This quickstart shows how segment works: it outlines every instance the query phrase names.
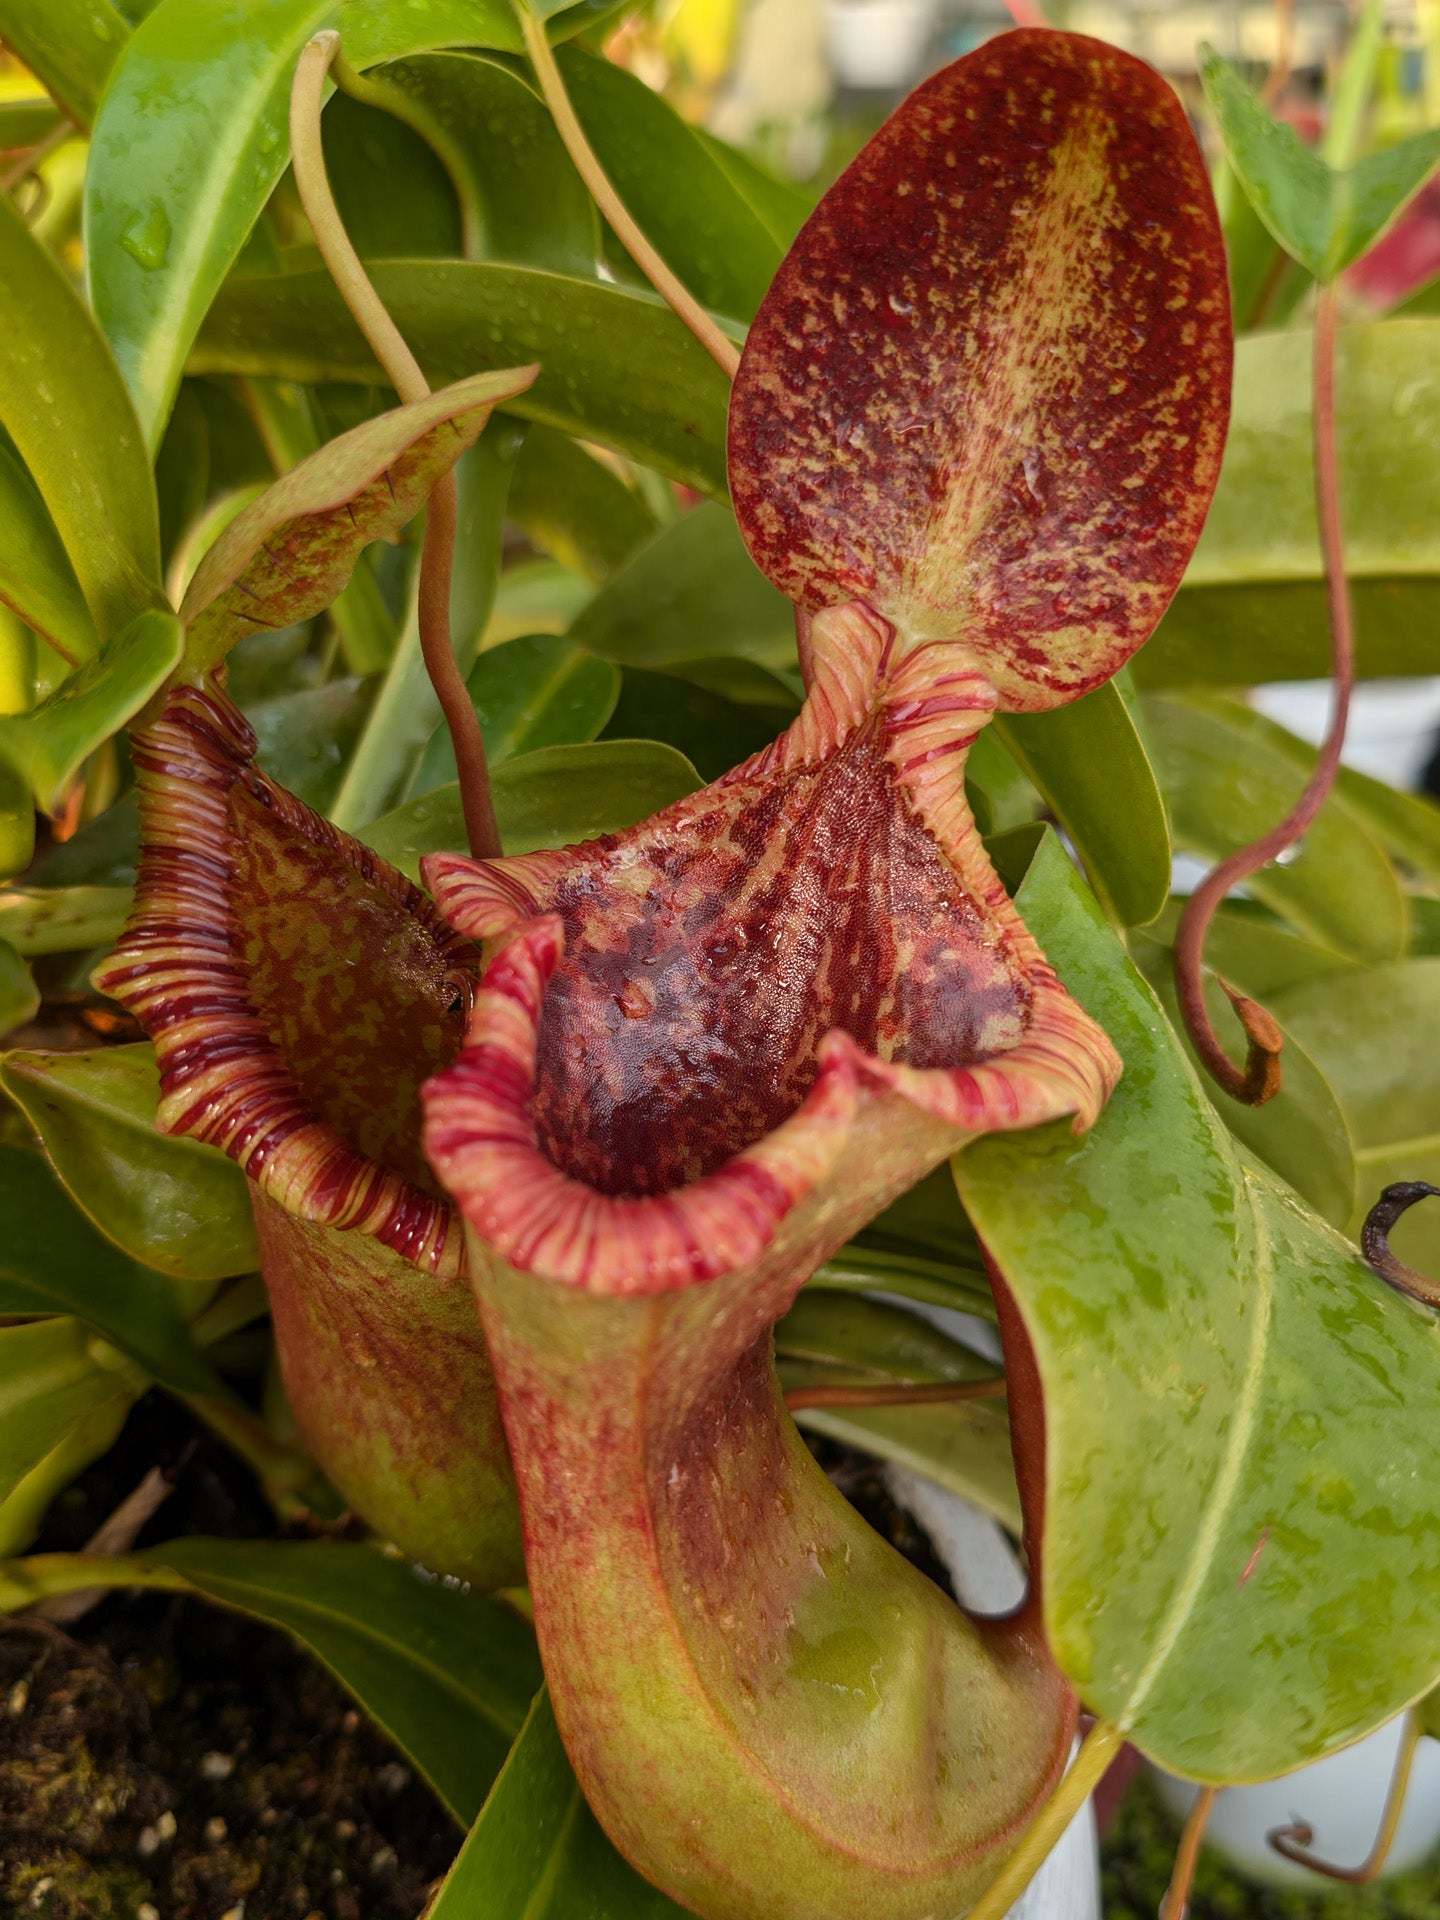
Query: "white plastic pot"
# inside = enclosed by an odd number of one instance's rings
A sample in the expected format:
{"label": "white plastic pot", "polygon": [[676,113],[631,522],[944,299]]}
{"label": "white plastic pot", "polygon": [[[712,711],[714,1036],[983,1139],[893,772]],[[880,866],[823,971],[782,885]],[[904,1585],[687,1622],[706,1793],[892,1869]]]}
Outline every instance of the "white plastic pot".
{"label": "white plastic pot", "polygon": [[935,0],[827,0],[827,39],[836,80],[847,87],[892,90],[907,86],[917,79],[933,33],[935,18]]}
{"label": "white plastic pot", "polygon": [[[1244,1876],[1261,1882],[1318,1891],[1334,1884],[1307,1868],[1286,1860],[1269,1846],[1266,1835],[1276,1828],[1304,1823],[1314,1831],[1310,1851],[1341,1867],[1358,1867],[1369,1855],[1381,1823],[1403,1730],[1403,1716],[1347,1749],[1270,1782],[1226,1789],[1217,1794],[1206,1828],[1206,1839]],[[1381,1877],[1400,1873],[1419,1864],[1440,1842],[1440,1745],[1423,1738],[1415,1757],[1401,1820]],[[1153,1770],[1159,1793],[1178,1818],[1183,1818],[1198,1792],[1193,1783]]]}

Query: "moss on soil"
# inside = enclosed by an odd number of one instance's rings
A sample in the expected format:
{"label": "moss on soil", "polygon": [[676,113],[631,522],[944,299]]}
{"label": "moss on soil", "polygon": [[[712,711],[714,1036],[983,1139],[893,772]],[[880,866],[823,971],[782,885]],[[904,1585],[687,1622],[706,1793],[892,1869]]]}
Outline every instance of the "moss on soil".
{"label": "moss on soil", "polygon": [[[1366,1888],[1339,1887],[1315,1894],[1260,1888],[1228,1871],[1215,1851],[1201,1853],[1187,1920],[1440,1920],[1440,1862]],[[1102,1846],[1103,1920],[1154,1920],[1170,1876],[1179,1829],[1143,1775],[1134,1781]]]}

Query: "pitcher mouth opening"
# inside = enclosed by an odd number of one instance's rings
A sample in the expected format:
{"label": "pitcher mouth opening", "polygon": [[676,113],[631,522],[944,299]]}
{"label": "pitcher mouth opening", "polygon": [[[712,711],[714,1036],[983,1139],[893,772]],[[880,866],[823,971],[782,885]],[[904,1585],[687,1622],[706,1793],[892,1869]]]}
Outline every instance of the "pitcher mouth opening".
{"label": "pitcher mouth opening", "polygon": [[[792,1175],[851,1110],[827,1151],[833,1162],[859,1102],[898,1094],[930,1130],[914,1179],[973,1134],[1073,1113],[1089,1125],[1119,1069],[1107,1041],[1060,987],[991,868],[963,795],[964,754],[994,708],[994,692],[957,646],[932,642],[898,659],[890,626],[858,604],[816,617],[814,685],[801,716],[778,742],[718,782],[631,831],[564,851],[490,863],[432,855],[424,872],[447,919],[470,938],[507,941],[482,985],[459,1064],[427,1088],[427,1152],[482,1238],[498,1232],[513,1260],[520,1226],[494,1186],[502,1176],[496,1127],[534,1159],[533,1178],[580,1209],[711,1206],[713,1183],[780,1184],[763,1204],[773,1226],[803,1196]],[[469,1139],[450,1095],[493,1104],[488,1119],[472,1109]]]}

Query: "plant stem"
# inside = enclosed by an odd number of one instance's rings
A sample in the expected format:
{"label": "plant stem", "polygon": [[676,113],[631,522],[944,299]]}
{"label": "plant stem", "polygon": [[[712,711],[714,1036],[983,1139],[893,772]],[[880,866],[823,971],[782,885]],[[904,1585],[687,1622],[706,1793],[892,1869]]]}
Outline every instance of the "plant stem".
{"label": "plant stem", "polygon": [[1020,1840],[1016,1850],[969,1914],[967,1920],[1002,1920],[1019,1899],[1103,1774],[1125,1739],[1120,1727],[1098,1719],[1059,1785]]}
{"label": "plant stem", "polygon": [[734,380],[740,361],[739,349],[726,337],[710,315],[670,269],[636,223],[610,181],[583,130],[569,98],[542,21],[520,0],[515,3],[527,52],[563,144],[595,202],[632,259],[729,380]]}
{"label": "plant stem", "polygon": [[1006,1393],[1005,1380],[1002,1376],[962,1382],[940,1382],[909,1386],[889,1384],[876,1386],[829,1383],[794,1389],[785,1394],[786,1406],[792,1412],[813,1407],[877,1407],[934,1404],[1000,1398]]}
{"label": "plant stem", "polygon": [[1210,1021],[1204,998],[1203,952],[1210,921],[1230,890],[1282,853],[1308,830],[1329,794],[1341,763],[1354,679],[1353,631],[1344,550],[1335,429],[1334,385],[1336,290],[1334,283],[1319,288],[1315,310],[1313,428],[1318,518],[1329,613],[1334,704],[1330,728],[1307,786],[1293,811],[1265,836],[1230,855],[1206,877],[1187,902],[1177,930],[1174,955],[1176,985],[1185,1027],[1208,1072],[1231,1097],[1258,1107],[1280,1090],[1282,1035],[1265,1009],[1222,982],[1250,1042],[1245,1070],[1237,1069],[1224,1051]]}
{"label": "plant stem", "polygon": [[1185,1822],[1170,1881],[1160,1913],[1160,1920],[1187,1920],[1189,1897],[1204,1831],[1215,1800],[1216,1788],[1207,1785],[1199,1793]]}
{"label": "plant stem", "polygon": [[1361,1886],[1373,1880],[1381,1873],[1390,1852],[1404,1807],[1414,1760],[1422,1732],[1418,1714],[1410,1713],[1398,1753],[1379,1830],[1369,1854],[1359,1867],[1350,1869],[1335,1866],[1310,1852],[1314,1831],[1302,1823],[1270,1831],[1267,1842],[1281,1856],[1333,1880]]}
{"label": "plant stem", "polygon": [[1373,1270],[1391,1286],[1427,1306],[1440,1309],[1440,1285],[1399,1259],[1389,1246],[1388,1233],[1407,1210],[1424,1198],[1440,1197],[1440,1189],[1426,1181],[1393,1183],[1385,1188],[1364,1221],[1359,1241],[1364,1257]]}
{"label": "plant stem", "polygon": [[1293,61],[1295,0],[1275,0],[1274,10],[1276,25],[1276,55],[1265,80],[1261,94],[1262,103],[1268,108],[1273,107],[1283,91],[1291,74]]}
{"label": "plant stem", "polygon": [[[324,262],[343,299],[404,404],[427,398],[431,389],[411,351],[375,291],[344,228],[328,183],[321,136],[321,112],[325,79],[340,50],[339,34],[329,29],[313,37],[299,57],[291,97],[291,141],[296,185]],[[479,858],[496,858],[502,850],[490,787],[483,735],[451,644],[449,602],[457,513],[455,477],[449,472],[437,482],[429,500],[420,568],[419,637],[425,665],[452,739],[470,852]]]}

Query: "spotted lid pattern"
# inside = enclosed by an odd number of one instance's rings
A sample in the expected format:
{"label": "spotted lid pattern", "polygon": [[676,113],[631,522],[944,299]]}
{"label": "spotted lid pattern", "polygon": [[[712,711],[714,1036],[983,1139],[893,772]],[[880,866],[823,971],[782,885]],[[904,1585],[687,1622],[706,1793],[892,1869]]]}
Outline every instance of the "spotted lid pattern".
{"label": "spotted lid pattern", "polygon": [[940,636],[961,640],[997,689],[1002,710],[1039,710],[1075,698],[1106,680],[1151,632],[1178,584],[1209,508],[1228,422],[1232,347],[1224,248],[1204,166],[1179,101],[1163,78],[1129,55],[1081,35],[1017,30],[946,68],[912,94],[823,199],[785,259],[750,331],[730,407],[731,494],[751,555],[784,594],[808,610],[861,598],[897,625],[906,644]]}

